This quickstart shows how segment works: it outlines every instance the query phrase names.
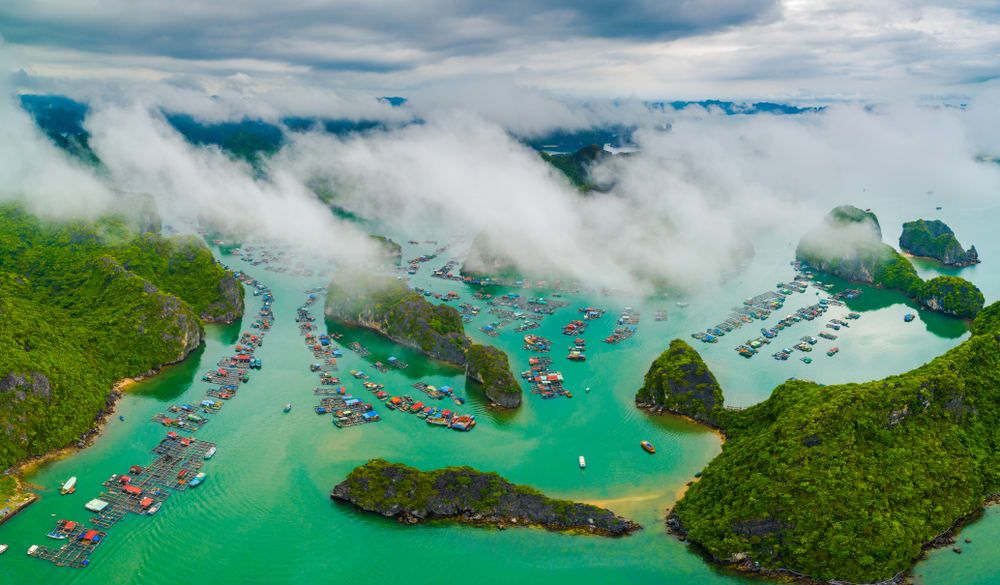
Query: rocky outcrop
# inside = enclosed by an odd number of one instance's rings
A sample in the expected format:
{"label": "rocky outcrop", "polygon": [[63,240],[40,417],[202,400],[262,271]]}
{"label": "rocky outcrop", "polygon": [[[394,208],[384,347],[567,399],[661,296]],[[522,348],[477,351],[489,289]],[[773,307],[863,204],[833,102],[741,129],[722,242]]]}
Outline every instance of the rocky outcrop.
{"label": "rocky outcrop", "polygon": [[606,509],[591,505],[549,498],[532,488],[511,483],[495,473],[484,473],[468,467],[451,467],[424,472],[402,464],[375,459],[353,470],[343,482],[334,487],[331,493],[332,499],[349,503],[365,511],[380,514],[406,524],[414,524],[434,519],[449,520],[480,526],[513,527],[539,526],[550,530],[611,536],[625,536],[642,527]]}
{"label": "rocky outcrop", "polygon": [[922,284],[916,299],[929,309],[962,318],[973,318],[983,308],[985,301],[983,293],[972,283],[962,278],[951,276],[938,276]]}
{"label": "rocky outcrop", "polygon": [[452,307],[430,303],[419,294],[408,289],[404,283],[390,278],[366,274],[349,274],[343,273],[333,280],[328,291],[325,314],[332,319],[347,325],[372,329],[395,342],[418,350],[430,357],[459,366],[466,365],[466,351],[471,343],[465,335],[461,315]]}
{"label": "rocky outcrop", "polygon": [[482,385],[483,390],[488,399],[496,406],[509,409],[516,408],[521,404],[522,396],[522,390],[510,369],[509,361],[507,355],[496,347],[477,344],[472,344],[467,351],[466,377]]}
{"label": "rocky outcrop", "polygon": [[515,260],[509,254],[505,252],[500,242],[503,239],[484,231],[476,235],[472,243],[461,268],[461,275],[468,276],[519,277],[519,270]]}
{"label": "rocky outcrop", "polygon": [[933,258],[947,265],[958,266],[970,266],[980,262],[975,246],[966,251],[959,242],[952,229],[940,220],[920,220],[904,223],[899,242],[900,248],[911,255]]}
{"label": "rocky outcrop", "polygon": [[883,243],[880,226],[877,218],[873,213],[851,206],[841,206],[832,210],[819,225],[803,235],[796,249],[796,258],[807,263],[814,268],[851,281],[875,284],[878,273],[887,264],[893,261],[897,254],[891,247]]}
{"label": "rocky outcrop", "polygon": [[244,301],[244,290],[242,285],[231,272],[227,272],[218,282],[218,300],[208,305],[199,315],[204,323],[231,323],[242,316]]}
{"label": "rocky outcrop", "polygon": [[653,363],[645,375],[644,384],[636,394],[636,402],[639,407],[657,411],[667,411],[689,417],[703,423],[718,427],[723,411],[723,392],[716,379],[698,353],[683,340],[675,339],[670,345]]}

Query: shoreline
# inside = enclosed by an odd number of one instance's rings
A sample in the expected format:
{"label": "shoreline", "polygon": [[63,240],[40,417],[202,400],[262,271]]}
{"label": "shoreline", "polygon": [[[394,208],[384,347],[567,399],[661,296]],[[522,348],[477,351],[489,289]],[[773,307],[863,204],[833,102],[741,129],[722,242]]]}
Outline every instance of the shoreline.
{"label": "shoreline", "polygon": [[[25,495],[30,496],[29,500],[23,503],[10,514],[0,520],[0,524],[5,522],[32,504],[40,500],[41,496],[29,490],[43,488],[26,482],[24,477],[37,472],[39,468],[47,464],[70,457],[94,445],[104,433],[108,424],[115,415],[119,402],[129,390],[139,383],[163,372],[165,368],[184,362],[195,349],[191,349],[179,360],[166,364],[142,374],[117,380],[111,387],[108,394],[108,410],[95,417],[93,425],[81,434],[75,442],[28,458],[11,466],[10,476],[18,483],[14,497]],[[199,346],[205,342],[203,338]]]}

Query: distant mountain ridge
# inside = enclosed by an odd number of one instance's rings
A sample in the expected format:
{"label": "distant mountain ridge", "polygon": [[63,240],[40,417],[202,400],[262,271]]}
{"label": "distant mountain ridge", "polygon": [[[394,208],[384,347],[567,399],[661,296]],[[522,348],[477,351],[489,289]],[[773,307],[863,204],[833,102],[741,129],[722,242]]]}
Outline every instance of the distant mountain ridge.
{"label": "distant mountain ridge", "polygon": [[[276,152],[286,143],[286,132],[303,132],[319,128],[331,134],[342,136],[389,128],[388,123],[373,119],[353,120],[349,119],[288,116],[275,123],[253,118],[222,122],[204,122],[189,114],[164,111],[165,120],[192,144],[217,146],[235,158],[253,163]],[[57,145],[88,163],[101,164],[89,144],[90,137],[83,122],[90,109],[89,105],[60,95],[21,94],[19,99],[22,106],[33,118],[38,127]],[[630,145],[635,126],[611,124],[582,130],[554,130],[539,136],[519,137],[522,142],[535,150],[553,152],[574,152],[594,144],[620,147]],[[805,107],[769,102],[737,102],[717,100],[644,102],[647,107],[656,111],[674,110],[678,111],[693,107],[719,110],[727,115],[779,114],[792,115],[823,111],[824,107]],[[395,108],[404,106],[408,101],[406,97],[388,96],[379,99]],[[419,118],[408,123],[424,123]]]}

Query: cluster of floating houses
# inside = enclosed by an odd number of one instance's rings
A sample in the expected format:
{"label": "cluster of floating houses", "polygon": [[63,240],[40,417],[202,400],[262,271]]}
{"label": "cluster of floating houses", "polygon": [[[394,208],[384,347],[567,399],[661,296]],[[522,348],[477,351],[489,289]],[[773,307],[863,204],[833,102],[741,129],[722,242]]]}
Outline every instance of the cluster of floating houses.
{"label": "cluster of floating houses", "polygon": [[[325,289],[317,288],[306,291],[307,296],[304,304],[297,309],[296,320],[307,349],[315,361],[309,365],[310,371],[317,374],[320,384],[313,392],[319,399],[319,404],[314,407],[314,411],[320,415],[332,414],[333,424],[339,428],[353,427],[382,420],[372,405],[348,393],[345,387],[340,385],[339,368],[337,359],[343,355],[329,334],[316,334],[316,319],[311,310]],[[370,351],[356,342],[350,348],[363,357],[370,355]],[[367,375],[362,372],[352,371],[357,379],[366,379]],[[288,404],[285,410],[291,410]]]}
{"label": "cluster of floating houses", "polygon": [[[309,369],[319,375],[321,386],[314,388],[314,395],[319,398],[319,403],[313,410],[320,415],[332,414],[337,428],[351,427],[380,421],[381,417],[372,404],[350,393],[342,383],[338,373],[337,358],[343,356],[331,335],[315,333],[317,327],[310,309],[319,297],[322,289],[308,290],[306,302],[298,308],[296,321],[308,347],[316,360]],[[409,395],[393,396],[386,392],[383,384],[372,381],[367,373],[361,370],[350,370],[350,375],[357,380],[390,410],[412,414],[432,425],[446,427],[462,431],[470,431],[476,424],[475,417],[428,404]],[[449,397],[459,406],[466,402],[447,386],[439,388],[422,383],[417,383],[413,386],[427,395],[429,401],[433,399],[439,400]],[[405,369],[407,364],[393,356],[384,362],[376,361],[373,365],[380,372],[387,372],[390,368]],[[363,357],[369,357],[372,353],[355,341],[347,346]]]}
{"label": "cluster of floating houses", "polygon": [[[720,323],[701,332],[692,333],[692,337],[706,343],[716,343],[722,337],[750,323],[767,320],[772,314],[782,309],[787,298],[796,293],[805,293],[810,286],[827,293],[834,285],[816,280],[812,270],[803,263],[797,261],[792,264],[798,273],[790,283],[779,282],[774,291],[767,291],[743,301],[743,306],[733,308],[729,316]],[[858,289],[848,289],[820,299],[817,303],[801,308],[778,320],[773,327],[760,327],[760,336],[749,339],[735,347],[736,352],[749,359],[758,354],[764,346],[770,344],[785,330],[797,323],[814,321],[824,316],[831,307],[844,307],[844,301],[859,297],[863,292]],[[776,361],[787,361],[797,351],[810,354],[820,339],[807,335],[802,337],[790,347],[783,347],[771,355]],[[849,322],[838,318],[828,320],[826,328],[836,331],[849,326]],[[822,331],[816,336],[828,340],[837,340],[837,335],[829,331]],[[852,320],[860,318],[860,313],[848,312],[845,319]],[[832,347],[826,352],[830,357],[839,353],[839,347]],[[812,357],[804,356],[801,361],[811,363]]]}
{"label": "cluster of floating houses", "polygon": [[[262,345],[264,333],[270,329],[273,318],[271,310],[272,297],[269,288],[240,271],[233,274],[263,301],[254,323],[259,332],[242,334],[233,356],[220,360],[218,368],[205,374],[203,380],[218,386],[207,391],[208,396],[197,405],[185,404],[170,407],[167,412],[156,415],[153,421],[172,428],[153,450],[154,459],[146,465],[132,465],[127,472],[113,475],[102,483],[103,491],[84,505],[85,509],[96,514],[86,522],[60,519],[46,536],[63,544],[56,546],[33,545],[27,550],[30,556],[51,562],[58,566],[81,568],[89,566],[91,555],[105,539],[110,528],[129,515],[153,516],[171,494],[196,487],[206,480],[207,474],[201,470],[205,462],[215,455],[217,448],[214,443],[181,436],[177,431],[195,432],[210,420],[206,417],[220,412],[223,404],[220,400],[229,400],[235,396],[239,386],[249,380],[248,370],[262,367],[261,361],[253,356],[254,350]],[[60,492],[65,495],[75,493],[78,479],[73,477],[63,484]]]}
{"label": "cluster of floating houses", "polygon": [[529,370],[522,372],[520,376],[530,384],[532,393],[546,399],[562,396],[572,398],[573,394],[565,388],[563,376],[561,372],[551,370],[552,359],[546,356],[534,356],[529,358]]}

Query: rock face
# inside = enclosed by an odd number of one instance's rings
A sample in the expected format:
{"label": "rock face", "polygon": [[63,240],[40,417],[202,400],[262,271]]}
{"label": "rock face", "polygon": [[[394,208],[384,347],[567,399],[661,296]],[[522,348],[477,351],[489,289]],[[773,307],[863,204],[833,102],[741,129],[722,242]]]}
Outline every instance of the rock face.
{"label": "rock face", "polygon": [[510,409],[518,407],[521,403],[522,393],[521,387],[511,371],[507,355],[502,351],[492,346],[472,344],[467,351],[466,376],[482,385],[485,394],[494,405]]}
{"label": "rock face", "polygon": [[227,272],[218,282],[218,300],[211,303],[199,315],[203,322],[210,323],[231,323],[242,316],[244,302],[244,290],[242,285],[233,274]]}
{"label": "rock face", "polygon": [[933,258],[945,264],[955,266],[969,266],[980,262],[975,246],[966,251],[959,242],[951,228],[940,220],[920,220],[904,223],[899,242],[900,248],[904,251],[913,255]]}
{"label": "rock face", "polygon": [[497,242],[497,238],[484,231],[476,235],[461,268],[461,275],[468,276],[519,277],[519,271],[515,260],[503,251],[501,245]]}
{"label": "rock face", "polygon": [[402,246],[390,238],[379,235],[370,235],[369,237],[377,246],[382,258],[385,262],[393,266],[400,266],[402,263]]}
{"label": "rock face", "polygon": [[353,470],[345,480],[333,488],[330,498],[350,503],[363,510],[396,519],[405,524],[413,524],[429,520],[444,519],[476,525],[493,525],[501,528],[520,526],[539,526],[556,531],[580,532],[606,536],[623,536],[641,528],[638,524],[616,515],[611,511],[591,505],[549,498],[530,487],[512,484],[495,473],[480,472],[468,467],[450,467],[426,472],[401,464],[375,459]]}
{"label": "rock face", "polygon": [[897,254],[892,248],[882,242],[882,235],[878,219],[873,213],[851,206],[841,206],[834,209],[826,216],[821,224],[803,235],[796,249],[796,258],[807,263],[818,270],[852,281],[874,284],[879,270],[894,259]]}
{"label": "rock face", "polygon": [[914,370],[880,380],[826,386],[802,380],[789,380],[774,389],[767,400],[740,411],[727,410],[722,420],[727,440],[720,454],[712,460],[673,508],[667,527],[699,546],[718,562],[773,576],[793,573],[823,582],[875,583],[888,580],[908,569],[940,535],[978,513],[1000,490],[1000,302],[983,310],[972,324],[972,336],[951,350]]}
{"label": "rock face", "polygon": [[664,410],[683,415],[713,426],[719,426],[724,400],[722,391],[716,379],[698,353],[683,340],[675,339],[670,345],[653,363],[646,374],[642,388],[637,392],[636,403],[641,407],[657,411]]}
{"label": "rock face", "polygon": [[334,279],[329,288],[326,304],[326,315],[334,320],[352,326],[359,326],[374,330],[399,344],[409,346],[433,358],[459,366],[467,364],[465,352],[471,343],[465,335],[461,315],[452,307],[430,303],[419,294],[408,289],[404,283],[390,278],[366,274],[345,274]]}

